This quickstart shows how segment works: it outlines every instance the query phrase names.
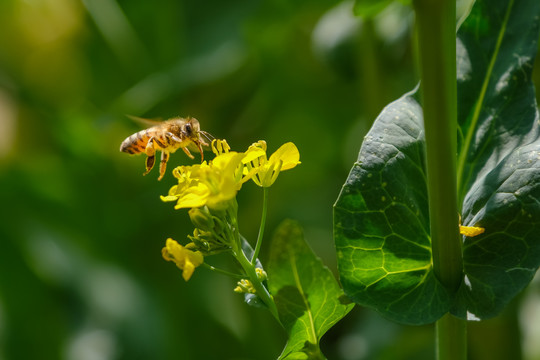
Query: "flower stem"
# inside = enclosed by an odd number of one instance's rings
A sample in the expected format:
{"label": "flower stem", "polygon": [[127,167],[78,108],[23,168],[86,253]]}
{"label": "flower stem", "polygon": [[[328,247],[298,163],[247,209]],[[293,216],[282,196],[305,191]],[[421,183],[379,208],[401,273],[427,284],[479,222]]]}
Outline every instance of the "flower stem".
{"label": "flower stem", "polygon": [[244,253],[240,247],[237,249],[235,249],[234,253],[238,261],[256,290],[256,294],[263,302],[267,306],[269,310],[276,320],[280,321],[276,305],[271,295],[266,288],[259,279],[256,272],[256,266],[249,261]]}
{"label": "flower stem", "polygon": [[261,248],[263,235],[264,235],[265,224],[267,215],[268,195],[268,187],[263,187],[263,205],[260,226],[257,240],[253,256],[251,260],[252,265],[255,265]]}
{"label": "flower stem", "polygon": [[241,279],[243,276],[239,274],[234,273],[218,268],[215,267],[206,263],[203,263],[200,265],[212,271],[225,275],[235,278]]}
{"label": "flower stem", "polygon": [[[244,271],[246,275],[253,285],[256,291],[256,294],[267,307],[276,320],[280,321],[276,305],[272,297],[257,275],[256,270],[256,263],[252,263],[247,257],[242,247],[242,240],[240,235],[237,217],[237,204],[235,199],[232,207],[229,207],[228,212],[229,221],[232,226],[232,229],[228,228],[230,238],[233,239],[231,246],[232,253]],[[263,222],[266,217],[266,199],[263,211]],[[256,262],[257,256],[256,251],[254,251],[253,258]],[[260,242],[258,238],[258,245],[260,249]],[[264,225],[260,227],[264,230]],[[265,194],[267,193],[267,189],[265,189]],[[263,236],[259,236],[260,239]]]}

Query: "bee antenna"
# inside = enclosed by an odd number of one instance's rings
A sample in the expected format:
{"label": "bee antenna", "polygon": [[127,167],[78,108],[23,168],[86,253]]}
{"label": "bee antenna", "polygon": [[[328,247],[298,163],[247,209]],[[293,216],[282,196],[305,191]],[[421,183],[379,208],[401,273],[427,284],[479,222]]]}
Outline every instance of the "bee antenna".
{"label": "bee antenna", "polygon": [[200,134],[204,136],[204,138],[210,142],[215,139],[212,135],[205,131],[199,131]]}

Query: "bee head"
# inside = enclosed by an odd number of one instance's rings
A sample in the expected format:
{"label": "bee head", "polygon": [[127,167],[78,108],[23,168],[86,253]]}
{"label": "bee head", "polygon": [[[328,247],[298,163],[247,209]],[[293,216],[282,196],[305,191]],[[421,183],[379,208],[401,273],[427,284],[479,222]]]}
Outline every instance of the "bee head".
{"label": "bee head", "polygon": [[198,140],[199,138],[200,125],[197,119],[193,118],[189,118],[189,120],[185,123],[183,131],[187,136],[189,138],[193,140]]}

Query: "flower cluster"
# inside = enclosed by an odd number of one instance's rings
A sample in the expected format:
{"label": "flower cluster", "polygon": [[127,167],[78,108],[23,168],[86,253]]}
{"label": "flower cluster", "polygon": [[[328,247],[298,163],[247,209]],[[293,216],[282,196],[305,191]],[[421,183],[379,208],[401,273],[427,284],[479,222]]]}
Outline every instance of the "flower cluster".
{"label": "flower cluster", "polygon": [[216,156],[210,163],[205,162],[199,165],[181,166],[173,170],[173,174],[178,180],[178,184],[172,187],[167,196],[162,196],[162,201],[177,201],[176,209],[185,208],[195,208],[205,206],[214,209],[224,208],[228,200],[234,199],[242,184],[251,179],[258,185],[262,187],[268,187],[272,185],[281,171],[291,169],[300,163],[298,148],[290,142],[283,145],[267,159],[266,150],[266,141],[260,141],[250,146],[246,152],[237,152],[229,151],[229,147],[225,140],[213,140],[212,149]]}
{"label": "flower cluster", "polygon": [[250,146],[245,152],[233,152],[225,140],[214,140],[211,145],[215,157],[212,161],[190,166],[180,166],[173,170],[173,174],[178,180],[178,184],[171,187],[167,195],[160,198],[165,202],[176,202],[175,209],[188,208],[190,218],[195,227],[190,243],[184,247],[169,239],[163,251],[163,255],[166,260],[173,261],[183,270],[184,280],[188,280],[196,267],[204,263],[204,256],[230,250],[236,258],[242,250],[238,226],[236,195],[245,182],[252,180],[256,185],[266,189],[274,183],[281,171],[291,169],[300,163],[298,149],[292,142],[286,143],[269,157],[266,152],[267,148],[265,141],[259,141]]}

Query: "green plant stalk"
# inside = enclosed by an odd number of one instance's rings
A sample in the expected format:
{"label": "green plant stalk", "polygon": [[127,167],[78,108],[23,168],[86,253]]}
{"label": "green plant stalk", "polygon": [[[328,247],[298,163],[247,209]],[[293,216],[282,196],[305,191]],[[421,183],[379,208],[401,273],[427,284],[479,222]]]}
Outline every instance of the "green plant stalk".
{"label": "green plant stalk", "polygon": [[[456,164],[457,132],[456,36],[456,3],[451,0],[414,0],[414,7],[416,12],[421,78],[426,145],[427,175],[433,266],[435,274],[451,295],[460,287],[462,276],[462,253],[458,222]],[[437,322],[437,355],[439,360],[457,360],[466,358],[466,322],[447,314]]]}
{"label": "green plant stalk", "polygon": [[232,225],[232,229],[228,228],[228,238],[233,239],[231,246],[232,253],[244,271],[247,277],[251,282],[256,291],[256,294],[267,307],[276,320],[281,323],[279,317],[276,305],[272,296],[257,275],[256,270],[256,265],[251,262],[246,256],[242,248],[237,216],[237,207],[236,200],[234,200],[234,205],[227,209],[229,221]]}
{"label": "green plant stalk", "polygon": [[256,290],[256,294],[263,302],[268,308],[272,315],[280,322],[278,312],[273,298],[267,289],[262,283],[259,279],[256,272],[256,268],[247,258],[241,248],[239,248],[234,250],[234,252],[238,261]]}
{"label": "green plant stalk", "polygon": [[437,359],[467,359],[467,325],[466,321],[459,319],[448,313],[440,319],[436,324],[436,342]]}
{"label": "green plant stalk", "polygon": [[252,265],[255,265],[261,248],[263,235],[264,235],[265,224],[267,215],[268,201],[268,187],[263,187],[263,205],[260,226],[258,236],[256,244],[254,251],[253,257],[251,260]]}

